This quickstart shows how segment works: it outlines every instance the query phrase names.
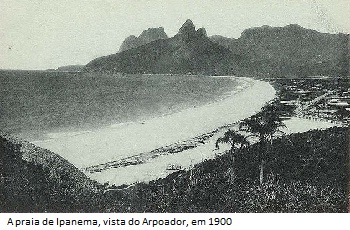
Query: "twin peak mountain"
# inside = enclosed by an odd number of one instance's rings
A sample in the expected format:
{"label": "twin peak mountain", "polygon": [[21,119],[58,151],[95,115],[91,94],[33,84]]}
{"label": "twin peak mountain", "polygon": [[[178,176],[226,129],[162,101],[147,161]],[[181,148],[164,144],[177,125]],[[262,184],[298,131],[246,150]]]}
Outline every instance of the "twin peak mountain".
{"label": "twin peak mountain", "polygon": [[[138,47],[157,40],[162,39],[167,39],[168,37],[166,33],[165,32],[163,27],[160,27],[156,28],[149,28],[145,30],[137,37],[133,35],[130,36],[125,39],[122,44],[119,50],[119,52],[123,52],[123,51]],[[196,31],[193,23],[189,18],[182,26],[179,30],[178,34],[176,36],[180,37],[184,40],[189,41],[198,37],[204,36],[205,37],[207,36],[205,28],[201,28]]]}
{"label": "twin peak mountain", "polygon": [[238,39],[224,37],[216,35],[208,37],[205,28],[196,29],[192,21],[188,19],[181,27],[174,37],[169,38],[162,27],[148,29],[142,32],[139,37],[129,36],[123,43],[118,53],[98,58],[85,65],[85,71],[113,73],[186,74],[225,75],[277,77],[288,76],[304,76],[327,75],[346,76],[349,72],[349,55],[348,50],[349,34],[330,34],[322,33],[295,25],[291,25],[283,27],[276,27],[264,26],[245,30]]}
{"label": "twin peak mountain", "polygon": [[92,61],[86,65],[87,71],[133,73],[149,73],[153,74],[157,73],[170,74],[208,74],[212,75],[227,72],[225,68],[229,67],[233,57],[232,53],[226,48],[218,44],[213,42],[207,37],[205,29],[201,28],[197,30],[191,20],[187,20],[182,26],[174,37],[170,38],[166,38],[163,28],[149,29],[145,31],[137,38],[127,39],[136,41],[135,46],[127,49],[125,44],[121,47],[122,52],[98,58]]}

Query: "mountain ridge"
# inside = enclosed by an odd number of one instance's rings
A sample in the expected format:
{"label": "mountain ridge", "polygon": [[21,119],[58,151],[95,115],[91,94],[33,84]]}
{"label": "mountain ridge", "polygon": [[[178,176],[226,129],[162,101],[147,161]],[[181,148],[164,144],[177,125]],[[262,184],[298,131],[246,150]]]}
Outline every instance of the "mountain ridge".
{"label": "mountain ridge", "polygon": [[249,70],[253,76],[255,74],[275,77],[276,76],[304,76],[320,75],[343,76],[349,75],[349,47],[348,49],[349,38],[349,34],[335,34],[321,33],[315,30],[307,29],[295,24],[291,24],[283,27],[276,27],[266,26],[251,28],[244,30],[239,38],[228,38],[216,35],[210,37],[211,40],[229,49],[236,54],[244,54],[249,60],[251,66],[255,67]]}
{"label": "mountain ridge", "polygon": [[170,38],[150,41],[132,49],[91,60],[85,67],[85,71],[92,71],[133,73],[200,74],[214,75],[221,74],[226,75],[272,77],[302,77],[322,75],[333,76],[349,76],[349,34],[335,34],[321,33],[315,30],[306,29],[296,24],[279,27],[264,26],[251,28],[244,30],[239,38],[228,38],[218,35],[208,37],[205,28],[196,29],[192,21],[188,19],[181,27],[176,35]]}
{"label": "mountain ridge", "polygon": [[179,32],[172,38],[156,40],[133,49],[126,50],[122,52],[98,58],[93,60],[86,65],[86,71],[117,72],[130,73],[159,73],[182,74],[186,73],[197,74],[224,74],[228,73],[230,68],[237,58],[226,48],[209,40],[206,34],[205,29],[201,28],[196,30],[191,20],[187,20],[179,30]]}
{"label": "mountain ridge", "polygon": [[133,49],[156,40],[163,39],[167,39],[168,37],[166,33],[165,32],[163,27],[159,27],[157,28],[149,28],[145,30],[137,37],[135,35],[131,35],[125,39],[120,47],[119,52],[122,52],[126,50]]}

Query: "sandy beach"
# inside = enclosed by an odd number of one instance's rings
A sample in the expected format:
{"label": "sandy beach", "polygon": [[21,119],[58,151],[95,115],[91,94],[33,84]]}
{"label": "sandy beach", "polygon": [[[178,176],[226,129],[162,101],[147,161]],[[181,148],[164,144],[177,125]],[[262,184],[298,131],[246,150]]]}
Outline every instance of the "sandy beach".
{"label": "sandy beach", "polygon": [[230,95],[219,101],[199,107],[184,110],[176,113],[139,122],[132,122],[114,125],[94,131],[77,133],[61,133],[51,134],[51,139],[43,141],[34,141],[33,143],[39,146],[50,150],[60,155],[72,163],[79,168],[82,168],[124,158],[130,156],[150,151],[154,149],[184,140],[212,131],[221,126],[232,123],[247,117],[258,111],[266,102],[274,98],[276,92],[269,83],[245,78],[240,78],[240,89],[234,89]]}
{"label": "sandy beach", "polygon": [[[59,154],[79,168],[83,169],[87,167],[125,159],[132,156],[139,156],[159,148],[189,140],[197,136],[211,132],[223,126],[231,124],[250,116],[260,110],[263,105],[275,97],[275,90],[269,83],[246,78],[239,78],[240,85],[232,91],[230,95],[223,99],[200,107],[187,109],[176,113],[144,121],[115,124],[95,131],[51,133],[48,140],[33,142],[37,145]],[[214,157],[224,151],[226,146],[221,146],[219,150],[215,150],[215,140],[224,133],[225,128],[213,134],[204,144],[172,154],[159,155],[154,158],[150,158],[139,164],[120,167],[109,167],[98,172],[84,171],[89,177],[102,183],[108,183],[117,185],[130,184],[141,181],[148,181],[164,177],[174,171],[166,169],[170,165],[176,165],[182,168],[189,168],[193,165]],[[335,125],[328,122],[315,121],[301,118],[293,118],[285,121],[286,127],[283,131],[287,133],[305,132],[311,129],[321,129],[328,128]]]}
{"label": "sandy beach", "polygon": [[[204,144],[192,149],[185,150],[175,154],[157,157],[143,164],[133,165],[125,167],[111,168],[100,172],[90,173],[85,173],[91,178],[102,183],[108,183],[117,185],[128,184],[132,184],[136,182],[146,182],[160,178],[163,178],[172,173],[174,171],[166,170],[168,165],[179,165],[185,169],[191,168],[194,165],[201,162],[205,159],[209,159],[213,158],[219,154],[221,154],[231,147],[228,145],[221,145],[219,150],[215,148],[215,143],[218,137],[222,136],[226,129],[223,129],[212,137]],[[312,120],[294,117],[284,122],[286,126],[282,131],[287,134],[293,133],[304,132],[313,129],[326,129],[337,125],[329,122]]]}

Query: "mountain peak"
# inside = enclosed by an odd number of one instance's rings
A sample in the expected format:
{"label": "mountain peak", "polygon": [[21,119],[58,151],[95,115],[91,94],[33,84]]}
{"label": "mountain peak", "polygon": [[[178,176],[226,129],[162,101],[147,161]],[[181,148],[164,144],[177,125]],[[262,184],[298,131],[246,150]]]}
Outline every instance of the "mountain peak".
{"label": "mountain peak", "polygon": [[193,23],[190,19],[187,19],[185,23],[183,24],[179,30],[178,34],[194,34],[195,32],[195,27]]}
{"label": "mountain peak", "polygon": [[205,28],[199,28],[197,31],[198,36],[207,37],[207,34]]}
{"label": "mountain peak", "polygon": [[275,36],[281,36],[283,33],[283,36],[288,35],[286,34],[295,35],[295,33],[297,33],[301,32],[306,33],[312,33],[317,32],[311,29],[307,29],[297,24],[291,24],[281,27],[274,27],[266,25],[259,27],[255,27],[247,29],[242,32],[241,37],[247,38],[248,37],[257,37],[270,36],[268,37]]}
{"label": "mountain peak", "polygon": [[125,39],[120,48],[119,52],[120,52],[134,48],[141,46],[156,40],[169,38],[165,32],[163,27],[159,27],[157,28],[149,28],[145,30],[137,37],[133,35],[130,36]]}
{"label": "mountain peak", "polygon": [[185,23],[183,24],[179,30],[178,34],[175,36],[186,42],[189,42],[195,39],[207,37],[207,34],[205,29],[203,28],[199,28],[196,32],[196,29],[193,23],[190,19],[187,19]]}
{"label": "mountain peak", "polygon": [[141,33],[138,38],[140,39],[151,40],[165,39],[168,38],[168,37],[165,32],[163,27],[159,27],[157,28],[149,28]]}
{"label": "mountain peak", "polygon": [[[205,28],[196,28],[191,20],[187,20],[182,26],[177,34],[173,37],[166,39],[161,39],[150,43],[144,46],[131,49],[126,52],[122,52],[112,55],[95,59],[86,65],[86,71],[93,71],[129,73],[164,73],[181,74],[185,73],[202,74],[227,74],[232,72],[232,69],[239,65],[236,59],[228,49],[209,40],[207,36]],[[145,36],[141,35],[138,39]]]}

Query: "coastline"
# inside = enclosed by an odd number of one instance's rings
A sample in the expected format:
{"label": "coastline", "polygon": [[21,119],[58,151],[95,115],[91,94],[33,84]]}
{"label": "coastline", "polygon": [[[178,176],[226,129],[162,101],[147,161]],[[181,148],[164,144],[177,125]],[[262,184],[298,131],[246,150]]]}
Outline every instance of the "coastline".
{"label": "coastline", "polygon": [[246,88],[235,93],[217,102],[198,107],[185,110],[172,114],[160,117],[156,117],[141,123],[131,123],[104,128],[91,132],[86,132],[73,136],[62,136],[58,138],[41,141],[31,142],[38,146],[52,151],[60,155],[71,162],[78,168],[82,168],[124,158],[146,152],[203,134],[210,132],[218,127],[229,124],[247,117],[258,111],[266,102],[274,98],[276,92],[269,83],[245,78],[241,79],[249,83]]}
{"label": "coastline", "polygon": [[[238,78],[244,82],[241,87],[235,88],[230,95],[218,101],[206,105],[185,110],[172,114],[160,117],[156,117],[146,121],[112,125],[112,126],[95,131],[78,133],[78,135],[68,136],[62,135],[57,138],[44,141],[32,142],[40,147],[48,149],[60,155],[80,169],[136,156],[170,145],[176,145],[186,140],[212,132],[220,127],[231,124],[250,116],[260,110],[263,105],[275,97],[275,90],[269,83],[248,78]],[[216,154],[213,150],[214,145],[213,141],[220,134],[214,133],[210,139],[196,148],[166,155],[158,154],[156,158],[151,156],[151,161],[147,161],[141,164],[109,169],[98,173],[85,172],[89,177],[100,182],[108,182],[116,184],[131,183],[138,181],[156,179],[170,174],[172,170],[165,170],[168,164],[180,164],[184,168],[212,157]]]}
{"label": "coastline", "polygon": [[[106,128],[102,128],[96,131],[64,133],[58,133],[55,138],[44,141],[32,142],[40,147],[48,149],[62,156],[81,170],[90,178],[103,184],[107,183],[116,185],[131,184],[141,181],[145,182],[165,177],[175,171],[168,170],[169,166],[174,166],[180,169],[187,169],[207,159],[213,158],[224,151],[227,146],[222,146],[220,150],[215,150],[215,142],[226,130],[237,122],[258,112],[265,103],[275,98],[276,90],[267,82],[246,78],[238,78],[244,82],[228,95],[218,100],[203,106],[188,109],[143,121],[114,124]],[[311,129],[325,129],[335,125],[328,122],[318,122],[294,117],[285,121],[286,126],[285,133],[291,133],[304,132]]]}
{"label": "coastline", "polygon": [[[108,162],[103,164],[92,166],[84,169],[86,175],[93,179],[102,183],[107,183],[116,185],[131,184],[139,182],[146,182],[163,178],[177,170],[190,169],[195,165],[209,159],[214,158],[229,149],[229,146],[224,145],[220,147],[220,150],[215,149],[215,143],[218,138],[222,136],[225,131],[230,128],[237,129],[237,121],[218,128],[208,133],[196,137],[154,150],[150,152],[143,153],[115,161]],[[324,130],[340,124],[331,123],[327,121],[323,121],[296,117],[292,117],[284,121],[286,127],[281,130],[286,134],[301,133],[315,129]]]}
{"label": "coastline", "polygon": [[[174,172],[174,170],[168,170],[169,166],[179,166],[181,170],[187,170],[192,168],[205,160],[212,159],[230,149],[229,145],[222,145],[219,150],[215,148],[216,140],[229,128],[235,128],[237,122],[219,128],[210,133],[203,134],[204,138],[198,140],[198,136],[189,140],[161,148],[162,152],[157,149],[148,153],[144,153],[117,161],[107,163],[86,168],[83,172],[90,178],[97,181],[102,184],[107,183],[119,186],[126,184],[133,184],[139,182],[147,182],[159,179],[164,178]],[[282,130],[285,134],[300,133],[315,129],[324,130],[338,125],[323,121],[316,121],[294,117],[290,119],[283,122],[287,126]],[[181,149],[177,152],[170,152],[174,150]],[[188,148],[184,148],[183,144],[187,145]]]}

